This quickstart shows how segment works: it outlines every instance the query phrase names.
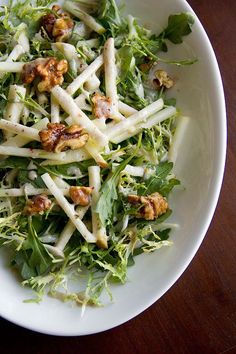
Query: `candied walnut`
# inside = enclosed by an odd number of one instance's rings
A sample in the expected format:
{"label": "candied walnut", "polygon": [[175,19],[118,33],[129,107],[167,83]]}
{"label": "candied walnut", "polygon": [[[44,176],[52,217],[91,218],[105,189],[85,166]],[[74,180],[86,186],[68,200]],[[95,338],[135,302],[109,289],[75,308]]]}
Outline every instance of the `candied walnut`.
{"label": "candied walnut", "polygon": [[37,71],[36,67],[38,59],[36,60],[26,64],[23,66],[22,75],[22,80],[25,84],[29,84],[33,82],[37,75]]}
{"label": "candied walnut", "polygon": [[22,81],[27,84],[30,84],[34,80],[39,77],[40,81],[37,86],[38,90],[41,92],[46,91],[50,92],[51,88],[57,85],[61,85],[63,83],[64,79],[63,75],[67,72],[68,68],[68,64],[66,60],[57,61],[57,59],[53,57],[47,58],[40,58],[28,63],[23,66],[22,77]]}
{"label": "candied walnut", "polygon": [[154,82],[158,89],[164,86],[164,87],[168,89],[174,86],[174,82],[168,75],[166,71],[162,70],[157,70],[155,73],[156,79],[155,77]]}
{"label": "candied walnut", "polygon": [[43,147],[46,151],[58,153],[58,152],[65,151],[69,149],[75,150],[80,148],[85,145],[89,138],[88,134],[84,132],[83,128],[77,125],[73,125],[67,128],[64,124],[56,123],[48,123],[47,128],[39,132],[39,136]]}
{"label": "candied walnut", "polygon": [[35,196],[31,199],[28,200],[23,212],[26,215],[34,215],[44,213],[42,212],[49,210],[52,204],[52,203],[50,199],[45,195],[44,194],[40,194]]}
{"label": "candied walnut", "polygon": [[50,38],[52,38],[52,34],[54,25],[56,21],[56,16],[54,14],[50,13],[46,15],[44,15],[41,19],[41,25],[44,29]]}
{"label": "candied walnut", "polygon": [[75,204],[77,205],[84,206],[88,206],[90,202],[91,198],[90,197],[92,193],[93,187],[73,186],[71,188],[70,186],[69,193],[70,197]]}
{"label": "candied walnut", "polygon": [[37,68],[37,72],[39,77],[43,80],[37,86],[39,91],[41,92],[46,91],[50,92],[51,88],[57,85],[61,85],[63,83],[64,79],[63,75],[67,72],[68,68],[68,64],[66,60],[62,60],[58,61],[54,58],[47,58],[44,63],[38,64],[36,68]]}
{"label": "candied walnut", "polygon": [[87,142],[89,138],[89,134],[85,133],[83,129],[77,125],[73,125],[65,129],[64,133],[61,135],[59,140],[56,146],[55,151],[56,152],[64,151],[69,149],[74,150],[78,149],[84,146]]}
{"label": "candied walnut", "polygon": [[61,42],[66,40],[71,36],[74,25],[74,21],[73,21],[68,13],[64,12],[61,11],[61,7],[58,5],[54,5],[52,8],[55,14],[51,13],[43,16],[41,19],[41,25],[44,29],[49,37],[49,38],[53,39],[57,42]]}
{"label": "candied walnut", "polygon": [[54,151],[59,140],[61,135],[62,135],[66,128],[64,124],[56,123],[48,123],[47,125],[47,129],[44,129],[39,132],[39,136],[44,150],[51,152]]}
{"label": "candied walnut", "polygon": [[53,27],[52,35],[55,39],[56,42],[63,42],[69,38],[72,32],[73,26],[74,28],[74,23],[71,19],[70,17],[66,17],[65,15],[65,17],[57,19]]}
{"label": "candied walnut", "polygon": [[61,6],[57,4],[56,4],[52,6],[52,10],[55,12],[59,12],[61,10]]}
{"label": "candied walnut", "polygon": [[166,212],[168,208],[168,204],[166,200],[162,195],[157,192],[147,196],[128,195],[128,201],[132,204],[136,205],[140,205],[140,208],[137,213],[136,217],[141,218],[143,218],[147,220],[153,220],[157,218]]}
{"label": "candied walnut", "polygon": [[112,109],[112,103],[111,98],[104,96],[100,95],[99,93],[95,93],[93,97],[92,96],[93,109],[93,113],[96,118],[104,118],[106,119],[111,117]]}

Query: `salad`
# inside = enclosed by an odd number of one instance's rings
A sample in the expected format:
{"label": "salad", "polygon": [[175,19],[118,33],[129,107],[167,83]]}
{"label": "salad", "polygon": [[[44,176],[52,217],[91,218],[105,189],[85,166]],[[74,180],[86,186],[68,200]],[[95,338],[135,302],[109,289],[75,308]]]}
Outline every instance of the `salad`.
{"label": "salad", "polygon": [[[113,0],[87,0],[65,1],[61,6],[49,0],[12,0],[5,6],[0,6],[0,130],[1,134],[0,155],[0,246],[11,250],[11,267],[16,268],[21,277],[22,284],[35,290],[36,297],[26,301],[40,301],[45,293],[64,301],[73,301],[84,306],[101,304],[101,295],[107,293],[112,300],[111,283],[126,283],[128,267],[134,265],[136,255],[146,254],[172,244],[169,238],[172,225],[166,221],[172,212],[168,197],[174,187],[181,184],[172,171],[188,119],[182,116],[170,91],[175,82],[165,69],[169,65],[191,65],[196,59],[184,59],[180,61],[163,59],[162,53],[167,52],[170,45],[182,43],[184,36],[190,34],[194,21],[192,15],[185,13],[170,15],[163,30],[156,34],[145,28],[131,15],[126,16]],[[78,285],[78,290],[74,291],[70,286],[71,282]]]}

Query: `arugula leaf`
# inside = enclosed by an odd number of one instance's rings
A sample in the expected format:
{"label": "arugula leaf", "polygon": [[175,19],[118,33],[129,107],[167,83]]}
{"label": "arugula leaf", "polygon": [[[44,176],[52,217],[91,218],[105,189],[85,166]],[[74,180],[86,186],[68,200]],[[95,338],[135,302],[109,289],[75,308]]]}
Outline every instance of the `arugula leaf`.
{"label": "arugula leaf", "polygon": [[4,160],[1,160],[0,163],[0,168],[2,169],[6,168],[19,169],[27,169],[28,163],[29,165],[29,161],[27,158],[21,157],[11,156]]}
{"label": "arugula leaf", "polygon": [[171,171],[173,167],[173,163],[171,162],[163,162],[159,164],[156,168],[156,177],[162,179],[166,178],[169,174]]}
{"label": "arugula leaf", "polygon": [[32,277],[37,276],[37,272],[30,266],[29,265],[26,260],[24,261],[23,261],[21,269],[21,275],[24,280],[29,279]]}
{"label": "arugula leaf", "polygon": [[98,17],[101,21],[102,25],[106,28],[110,29],[111,32],[115,37],[120,30],[121,30],[122,24],[122,20],[117,6],[115,0],[102,0],[100,4],[99,5],[99,10]]}
{"label": "arugula leaf", "polygon": [[171,229],[169,228],[166,229],[158,231],[158,237],[159,237],[161,241],[168,240],[169,238],[169,234],[171,231]]}
{"label": "arugula leaf", "polygon": [[177,179],[173,178],[169,180],[168,181],[168,182],[162,185],[159,189],[160,194],[165,197],[167,197],[172,190],[175,186],[180,185],[180,181]]}
{"label": "arugula leaf", "polygon": [[125,45],[117,51],[117,64],[119,68],[118,84],[117,89],[118,87],[118,93],[123,97],[123,101],[129,104],[138,109],[140,109],[147,105],[147,103],[143,96],[144,96],[144,89],[141,75],[136,63],[134,55],[134,51],[132,47],[128,45]]}
{"label": "arugula leaf", "polygon": [[133,68],[133,55],[132,48],[129,46],[124,46],[118,50],[117,55],[117,61],[119,68],[119,82],[121,82],[125,79],[126,79],[130,71],[132,72]]}
{"label": "arugula leaf", "polygon": [[118,199],[117,186],[118,185],[120,172],[124,170],[124,169],[127,165],[136,155],[141,143],[142,135],[139,136],[139,142],[138,140],[137,146],[132,154],[118,166],[114,172],[108,176],[106,180],[102,185],[100,193],[100,197],[96,207],[95,210],[99,215],[101,221],[104,226],[108,223],[111,216],[113,212],[113,208],[114,202]]}
{"label": "arugula leaf", "polygon": [[28,263],[28,256],[26,251],[22,251],[21,249],[21,251],[16,253],[15,257],[12,259],[11,264],[13,267],[15,266],[19,268],[21,276],[24,280],[27,279],[31,279],[29,278],[37,276],[37,273],[34,268],[30,267]]}
{"label": "arugula leaf", "polygon": [[114,201],[118,199],[117,189],[116,188],[118,183],[119,177],[120,172],[123,170],[132,158],[132,156],[131,156],[117,167],[115,171],[112,175],[108,176],[107,180],[103,183],[101,190],[101,194],[95,210],[99,215],[101,221],[103,225],[106,225],[109,219],[112,214],[113,206]]}
{"label": "arugula leaf", "polygon": [[[11,263],[14,267],[15,264],[19,269],[23,279],[29,279],[36,276],[44,274],[49,270],[52,265],[52,260],[43,245],[40,241],[33,225],[32,219],[31,217],[27,218],[20,215],[19,214],[17,218],[17,222],[13,227],[17,230],[11,229],[11,225],[5,232],[9,232],[10,235],[16,240],[16,234],[13,234],[18,232],[19,237],[23,237],[21,248],[17,247],[17,251]],[[25,235],[25,230],[27,230],[27,223],[28,225],[28,231]]]}
{"label": "arugula leaf", "polygon": [[192,32],[192,27],[194,23],[194,18],[192,14],[188,13],[179,13],[181,14],[170,15],[168,21],[168,25],[166,29],[161,33],[159,37],[166,39],[169,39],[172,43],[177,44],[179,44],[183,42],[183,36],[186,36]]}
{"label": "arugula leaf", "polygon": [[25,185],[23,184],[28,183],[32,185],[36,188],[46,188],[46,187],[41,177],[39,176],[37,176],[37,178],[33,180],[32,181],[29,177],[29,170],[26,170],[20,169],[18,173],[17,179],[20,184],[21,185]]}
{"label": "arugula leaf", "polygon": [[17,179],[20,184],[31,183],[34,187],[39,188],[45,188],[45,185],[40,176],[39,176],[34,180],[32,180],[28,177],[29,173],[28,166],[30,162],[30,159],[22,157],[12,156],[11,156],[6,159],[1,161],[0,162],[0,169],[9,169],[7,168],[18,170],[18,171]]}
{"label": "arugula leaf", "polygon": [[28,236],[26,242],[26,244],[24,248],[31,251],[31,254],[28,259],[28,265],[36,271],[37,275],[41,275],[43,274],[50,268],[51,264],[51,259],[45,248],[39,239],[35,230],[32,223],[32,219],[30,216],[28,219]]}
{"label": "arugula leaf", "polygon": [[91,160],[87,160],[80,162],[76,162],[67,164],[59,165],[52,165],[44,166],[40,165],[36,162],[34,163],[38,166],[38,170],[39,174],[43,174],[43,173],[47,172],[53,175],[67,179],[75,179],[72,174],[68,175],[68,170],[74,167],[74,168],[78,168],[81,172],[82,173],[87,173],[88,169],[89,166],[93,166],[94,164],[94,160],[90,159]]}
{"label": "arugula leaf", "polygon": [[160,191],[161,186],[162,182],[163,181],[156,176],[152,177],[148,180],[148,181],[145,192],[143,194],[147,195]]}
{"label": "arugula leaf", "polygon": [[171,162],[162,162],[157,166],[155,175],[152,176],[147,180],[145,189],[142,188],[139,192],[139,194],[143,194],[148,195],[157,192],[166,197],[168,196],[170,192],[175,186],[180,184],[180,181],[174,178],[172,178],[168,180],[167,178],[171,171],[173,167],[173,163]]}

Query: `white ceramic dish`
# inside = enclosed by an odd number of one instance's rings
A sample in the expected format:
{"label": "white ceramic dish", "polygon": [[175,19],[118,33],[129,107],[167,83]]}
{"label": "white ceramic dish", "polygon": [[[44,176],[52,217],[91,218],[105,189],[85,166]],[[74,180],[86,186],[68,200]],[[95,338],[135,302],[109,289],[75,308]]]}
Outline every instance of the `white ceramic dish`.
{"label": "white ceramic dish", "polygon": [[[216,59],[213,50],[206,34],[197,17],[193,32],[185,41],[184,45],[173,47],[168,56],[182,58],[195,55],[200,61],[193,66],[182,68],[172,67],[173,75],[178,78],[174,94],[178,100],[178,106],[182,108],[183,112],[191,117],[191,121],[186,138],[182,146],[176,169],[178,176],[186,187],[185,191],[175,192],[172,198],[171,205],[174,212],[172,219],[182,226],[171,234],[175,245],[170,248],[164,248],[148,256],[139,256],[136,260],[136,266],[129,268],[129,279],[126,285],[113,287],[114,303],[107,302],[103,308],[88,308],[83,319],[79,308],[46,297],[40,305],[23,303],[23,300],[31,296],[31,292],[23,288],[8,267],[4,252],[1,253],[0,264],[1,293],[0,302],[0,315],[12,322],[24,327],[43,333],[58,335],[79,335],[90,334],[106,330],[121,324],[138,315],[162,296],[175,282],[179,278],[191,261],[198,249],[206,233],[214,213],[222,182],[225,161],[226,145],[226,117],[224,96],[221,78]],[[126,0],[128,12],[140,18],[143,23],[152,24],[154,29],[158,29],[156,25],[164,26],[169,14],[184,11],[193,12],[185,0],[167,0],[163,1],[149,0]]]}

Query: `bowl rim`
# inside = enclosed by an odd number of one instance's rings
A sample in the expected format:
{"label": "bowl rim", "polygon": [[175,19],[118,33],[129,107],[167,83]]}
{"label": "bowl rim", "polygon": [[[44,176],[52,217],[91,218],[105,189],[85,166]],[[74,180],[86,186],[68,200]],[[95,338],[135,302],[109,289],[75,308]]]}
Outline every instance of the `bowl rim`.
{"label": "bowl rim", "polygon": [[189,12],[191,12],[195,17],[195,21],[201,33],[201,37],[207,47],[208,52],[211,58],[212,68],[214,74],[218,81],[217,93],[218,97],[218,110],[221,117],[219,121],[220,139],[220,152],[217,157],[216,168],[218,172],[214,182],[213,194],[211,197],[211,204],[208,210],[207,216],[199,231],[199,236],[195,243],[195,245],[189,253],[184,262],[180,264],[173,275],[169,279],[166,285],[160,290],[154,294],[147,300],[141,304],[137,309],[127,315],[122,317],[119,321],[114,321],[114,323],[108,327],[106,324],[102,324],[99,330],[94,329],[84,331],[78,328],[73,331],[61,330],[47,330],[38,325],[31,326],[29,323],[25,323],[23,319],[16,319],[12,316],[1,313],[0,316],[14,324],[29,330],[49,335],[66,336],[78,336],[94,334],[106,331],[121,325],[134,318],[147,309],[163,296],[175,283],[181,276],[189,265],[196,254],[206,234],[212,220],[219,198],[223,180],[226,160],[227,140],[227,127],[226,108],[224,91],[222,79],[219,67],[214,50],[212,46],[209,38],[200,20],[192,8],[188,3],[187,0],[180,0]]}

